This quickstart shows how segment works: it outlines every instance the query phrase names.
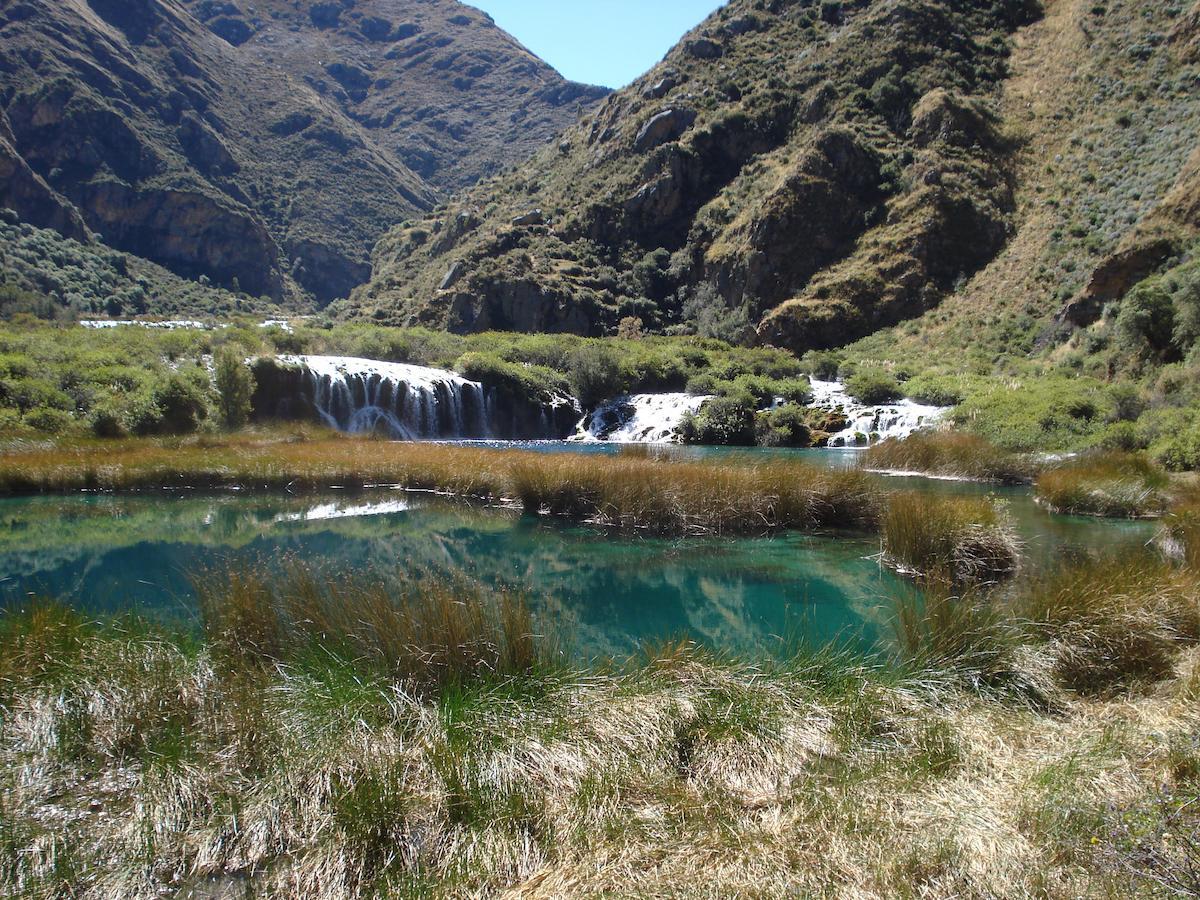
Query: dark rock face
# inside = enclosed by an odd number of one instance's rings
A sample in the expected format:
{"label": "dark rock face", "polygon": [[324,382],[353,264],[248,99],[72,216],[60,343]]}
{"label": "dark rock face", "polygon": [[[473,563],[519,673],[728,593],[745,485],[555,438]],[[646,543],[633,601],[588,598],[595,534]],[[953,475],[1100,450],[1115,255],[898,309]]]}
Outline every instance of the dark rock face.
{"label": "dark rock face", "polygon": [[1136,243],[1117,252],[1106,259],[1096,268],[1084,289],[1065,306],[1058,317],[1060,323],[1083,327],[1093,324],[1100,318],[1105,305],[1122,297],[1139,282],[1151,274],[1178,251],[1172,239],[1158,238]]}
{"label": "dark rock face", "polygon": [[82,218],[68,200],[55,192],[28,164],[15,149],[7,118],[0,111],[0,207],[11,209],[26,222],[40,227],[53,229],[68,237],[83,241],[88,240],[88,230]]}
{"label": "dark rock face", "polygon": [[700,38],[687,41],[684,46],[687,53],[692,56],[698,59],[710,60],[718,58],[723,55],[723,50],[720,44],[708,38]]}
{"label": "dark rock face", "polygon": [[[450,331],[457,333],[472,333],[495,330],[534,333],[557,333],[598,334],[588,307],[576,302],[574,295],[558,292],[532,277],[522,280],[508,279],[498,282],[474,282],[470,292],[459,291],[438,300],[447,312],[445,321]],[[443,317],[435,312],[433,321],[441,321]]]}
{"label": "dark rock face", "polygon": [[140,192],[118,181],[95,181],[83,187],[80,198],[95,225],[113,246],[152,260],[188,277],[207,275],[220,284],[237,286],[253,295],[280,298],[283,294],[283,278],[277,269],[264,268],[264,260],[272,259],[277,252],[273,239],[248,211],[228,206],[200,193],[153,190]]}

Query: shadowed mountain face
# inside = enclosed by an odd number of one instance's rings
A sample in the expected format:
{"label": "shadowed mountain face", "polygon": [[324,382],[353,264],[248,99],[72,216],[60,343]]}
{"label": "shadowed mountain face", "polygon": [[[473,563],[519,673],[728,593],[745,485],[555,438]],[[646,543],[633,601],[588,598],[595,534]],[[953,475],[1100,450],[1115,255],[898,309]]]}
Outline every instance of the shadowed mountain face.
{"label": "shadowed mountain face", "polygon": [[475,11],[451,0],[314,3],[258,2],[245,10],[235,2],[156,0],[20,0],[0,6],[0,202],[31,223],[86,240],[90,231],[114,247],[163,264],[177,273],[277,299],[313,298],[322,302],[345,295],[369,276],[369,249],[389,225],[432,208],[443,188],[469,183],[492,166],[516,157],[578,116],[578,108],[605,92],[569,84]]}
{"label": "shadowed mountain face", "polygon": [[302,4],[287,0],[184,0],[189,9],[214,32],[307,85],[371,133],[375,141],[439,191],[457,191],[526,158],[578,118],[582,109],[607,95],[607,89],[570,83],[494,24],[489,15],[452,0],[333,0]]}

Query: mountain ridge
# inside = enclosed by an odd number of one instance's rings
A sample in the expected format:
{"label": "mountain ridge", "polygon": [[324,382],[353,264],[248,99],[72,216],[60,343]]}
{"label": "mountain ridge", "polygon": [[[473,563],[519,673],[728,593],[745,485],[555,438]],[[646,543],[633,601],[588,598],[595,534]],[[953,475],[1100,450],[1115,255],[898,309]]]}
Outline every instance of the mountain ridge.
{"label": "mountain ridge", "polygon": [[[350,112],[327,69],[347,79],[351,63],[326,62],[324,83],[282,63],[235,26],[237,3],[164,0],[21,0],[0,11],[0,172],[6,175],[0,199],[33,225],[52,227],[75,239],[98,233],[108,245],[165,265],[179,274],[277,300],[325,303],[369,277],[369,248],[389,224],[433,207],[442,189],[406,165],[383,123]],[[360,32],[362,10],[391,9],[395,15],[423,6],[422,33],[434,35],[441,23],[463,15],[474,38],[504,63],[511,93],[492,92],[480,102],[498,114],[523,103],[539,117],[530,137],[517,122],[493,126],[484,138],[466,129],[440,159],[459,166],[453,179],[471,181],[498,155],[520,156],[521,146],[578,114],[570,99],[585,102],[602,91],[571,85],[470,9],[451,0],[422,4],[409,0],[348,0],[334,4]],[[263,42],[283,28],[294,53],[337,44],[342,31],[319,24],[321,4],[311,5],[306,26],[297,8],[283,3],[254,7],[280,17],[263,26]],[[404,87],[368,81],[364,101],[391,96],[394,108],[405,108]],[[452,77],[457,59],[443,56],[439,66],[406,75],[409,87],[432,75]],[[384,58],[389,44],[374,41],[354,59]],[[533,88],[560,90],[556,106]],[[534,96],[520,101],[521,87]]]}

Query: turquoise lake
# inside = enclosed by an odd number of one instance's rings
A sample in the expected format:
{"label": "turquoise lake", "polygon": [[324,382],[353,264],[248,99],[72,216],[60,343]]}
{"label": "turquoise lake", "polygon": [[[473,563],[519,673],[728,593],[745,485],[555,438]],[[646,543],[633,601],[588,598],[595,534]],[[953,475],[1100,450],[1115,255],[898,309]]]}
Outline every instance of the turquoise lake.
{"label": "turquoise lake", "polygon": [[[191,580],[196,573],[230,564],[276,564],[293,559],[335,570],[386,575],[402,570],[461,570],[485,582],[512,585],[527,590],[536,613],[558,630],[580,656],[626,655],[645,644],[683,637],[741,655],[778,654],[798,642],[820,645],[837,642],[864,649],[886,646],[892,637],[891,617],[896,599],[911,590],[904,580],[878,565],[879,538],[856,535],[782,535],[742,539],[707,538],[663,539],[624,534],[526,516],[507,508],[484,508],[425,494],[382,489],[314,496],[152,494],[14,498],[0,499],[0,603],[11,605],[31,596],[56,597],[94,613],[136,609],[163,618],[187,620],[195,616]],[[1108,554],[1151,539],[1153,525],[1050,516],[1035,506],[1028,491],[919,479],[887,479],[887,486],[941,492],[995,493],[1006,502],[1025,545],[1026,566],[1047,566],[1066,555]],[[851,464],[854,456],[830,453],[818,458],[831,465]],[[608,447],[570,448],[611,453]]]}

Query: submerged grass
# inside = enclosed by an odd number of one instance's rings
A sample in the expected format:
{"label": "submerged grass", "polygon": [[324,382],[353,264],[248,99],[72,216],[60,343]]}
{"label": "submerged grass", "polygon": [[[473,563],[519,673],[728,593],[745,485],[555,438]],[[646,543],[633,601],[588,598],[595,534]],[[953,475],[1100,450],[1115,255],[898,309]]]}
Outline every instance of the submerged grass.
{"label": "submerged grass", "polygon": [[[60,606],[41,604],[0,619],[0,893],[9,896],[236,896],[341,898],[383,896],[1016,896],[1077,897],[1156,896],[1162,883],[1179,883],[1195,845],[1185,804],[1162,802],[1162,796],[1194,796],[1200,772],[1198,682],[1200,656],[1194,647],[1195,573],[1172,564],[1148,565],[1076,586],[1083,569],[1013,591],[1007,606],[943,593],[924,603],[906,625],[914,666],[893,669],[827,653],[754,667],[677,644],[634,664],[587,671],[537,663],[545,649],[520,605],[455,577],[414,574],[390,589],[291,566],[282,577],[243,571],[204,577],[205,641],[131,623],[96,624]],[[1164,663],[1114,680],[1108,660],[1133,658],[1126,649],[1072,657],[1071,667],[1041,663],[1082,640],[1119,592],[1141,628],[1163,635]],[[1058,693],[1052,714],[992,696],[999,677],[1029,668]],[[1098,666],[1096,683],[1073,673]]]}
{"label": "submerged grass", "polygon": [[1119,452],[1104,452],[1086,455],[1045,472],[1036,480],[1035,493],[1039,501],[1055,512],[1066,514],[1089,515],[1119,518],[1140,518],[1160,516],[1170,503],[1169,488],[1171,479],[1166,472],[1144,456]]}
{"label": "submerged grass", "polygon": [[405,685],[408,690],[425,693],[476,679],[528,676],[555,664],[552,638],[536,629],[524,596],[508,589],[488,589],[462,575],[446,576],[428,572],[401,572],[383,581],[377,575],[329,574],[294,560],[283,565],[204,574],[194,580],[206,636],[213,649],[244,664],[270,665],[288,663],[313,652],[330,652]]}
{"label": "submerged grass", "polygon": [[872,471],[907,472],[968,480],[995,481],[1010,484],[1028,483],[1035,477],[1040,467],[1032,456],[1004,450],[977,436],[959,432],[945,431],[917,432],[904,440],[891,439],[873,446],[864,454],[864,465]]}

